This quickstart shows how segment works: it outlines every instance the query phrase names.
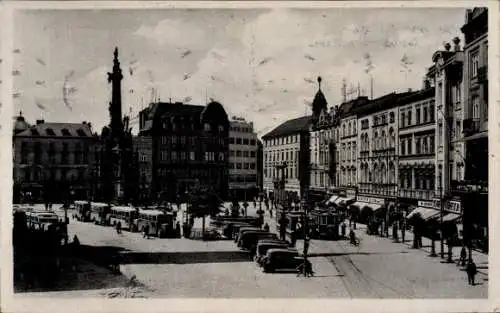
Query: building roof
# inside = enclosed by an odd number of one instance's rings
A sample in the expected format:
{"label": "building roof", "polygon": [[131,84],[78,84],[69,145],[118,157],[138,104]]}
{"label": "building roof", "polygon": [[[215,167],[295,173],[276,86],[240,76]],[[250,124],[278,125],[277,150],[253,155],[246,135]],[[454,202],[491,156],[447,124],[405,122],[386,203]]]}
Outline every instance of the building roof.
{"label": "building roof", "polygon": [[393,92],[382,96],[372,100],[368,103],[356,109],[356,111],[359,116],[363,116],[371,114],[380,111],[391,109],[398,105],[398,99],[412,94],[412,90],[407,92],[399,93]]}
{"label": "building roof", "polygon": [[43,122],[36,125],[30,127],[24,131],[14,136],[17,137],[29,137],[33,136],[38,137],[93,137],[93,135],[89,124],[85,123],[45,123]]}
{"label": "building roof", "polygon": [[433,86],[432,88],[428,88],[424,90],[417,90],[419,91],[412,92],[407,95],[402,97],[397,100],[397,105],[399,106],[420,101],[425,99],[432,98],[435,96],[435,89]]}
{"label": "building roof", "polygon": [[24,131],[30,127],[30,124],[26,122],[23,116],[21,115],[13,118],[15,119],[15,120],[13,124],[13,131],[15,135]]}
{"label": "building roof", "polygon": [[364,105],[368,103],[369,101],[368,97],[364,96],[362,96],[357,98],[341,104],[339,108],[338,113],[339,117],[342,118],[347,116],[356,114],[356,113],[355,109]]}
{"label": "building roof", "polygon": [[263,136],[261,137],[264,139],[272,138],[282,136],[289,135],[306,131],[308,131],[312,121],[312,116],[308,115],[310,116],[305,116],[293,119],[288,120],[286,121]]}

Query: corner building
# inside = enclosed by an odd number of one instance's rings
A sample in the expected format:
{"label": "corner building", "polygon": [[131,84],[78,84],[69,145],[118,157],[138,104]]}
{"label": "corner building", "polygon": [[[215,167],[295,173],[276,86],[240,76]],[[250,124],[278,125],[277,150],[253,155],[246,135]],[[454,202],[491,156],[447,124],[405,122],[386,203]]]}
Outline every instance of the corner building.
{"label": "corner building", "polygon": [[174,201],[185,196],[193,186],[198,185],[211,187],[225,200],[228,196],[229,134],[229,122],[227,114],[222,105],[217,102],[211,102],[205,106],[185,104],[179,102],[173,103],[152,103],[145,109],[140,112],[140,131],[139,136],[152,136],[152,190],[154,197],[169,201]]}

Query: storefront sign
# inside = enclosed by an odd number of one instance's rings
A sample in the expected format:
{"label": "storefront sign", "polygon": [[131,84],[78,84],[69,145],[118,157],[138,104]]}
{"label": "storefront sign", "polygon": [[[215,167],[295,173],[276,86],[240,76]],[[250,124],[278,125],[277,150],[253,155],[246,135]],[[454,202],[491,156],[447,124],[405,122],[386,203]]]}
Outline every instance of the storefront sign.
{"label": "storefront sign", "polygon": [[459,201],[455,201],[451,200],[453,201],[449,201],[447,206],[445,210],[448,212],[459,214],[461,214],[461,202]]}
{"label": "storefront sign", "polygon": [[440,208],[439,203],[437,203],[435,202],[440,200],[435,200],[433,201],[418,201],[418,206],[421,207],[429,208],[438,209]]}
{"label": "storefront sign", "polygon": [[346,197],[349,198],[356,198],[356,189],[347,189],[346,192]]}
{"label": "storefront sign", "polygon": [[383,206],[385,203],[385,199],[369,197],[362,196],[358,196],[357,199],[357,201],[363,202],[380,205]]}

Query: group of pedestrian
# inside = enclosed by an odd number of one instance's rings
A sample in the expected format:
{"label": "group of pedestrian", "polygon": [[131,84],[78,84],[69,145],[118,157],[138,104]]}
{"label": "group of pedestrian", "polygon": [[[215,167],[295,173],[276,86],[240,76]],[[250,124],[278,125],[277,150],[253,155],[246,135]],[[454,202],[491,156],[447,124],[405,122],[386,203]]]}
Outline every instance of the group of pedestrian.
{"label": "group of pedestrian", "polygon": [[467,251],[465,246],[463,246],[460,253],[460,257],[459,260],[457,264],[459,266],[465,267],[465,270],[467,274],[468,280],[468,284],[471,285],[475,285],[475,277],[477,273],[477,267],[473,260],[470,257],[467,261]]}

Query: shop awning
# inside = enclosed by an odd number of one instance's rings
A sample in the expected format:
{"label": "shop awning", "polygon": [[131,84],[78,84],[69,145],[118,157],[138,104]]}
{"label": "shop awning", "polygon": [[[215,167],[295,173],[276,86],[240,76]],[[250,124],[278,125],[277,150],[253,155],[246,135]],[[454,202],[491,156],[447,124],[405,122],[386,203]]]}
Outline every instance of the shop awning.
{"label": "shop awning", "polygon": [[440,213],[439,211],[434,209],[422,207],[418,207],[408,214],[406,218],[409,219],[416,215],[417,214],[419,214],[423,220],[428,220],[434,217]]}
{"label": "shop awning", "polygon": [[334,195],[332,196],[325,202],[327,205],[335,202],[336,199],[340,197],[336,195]]}
{"label": "shop awning", "polygon": [[360,209],[365,208],[363,207],[368,207],[374,211],[376,211],[382,207],[381,205],[370,203],[358,201],[354,203],[351,205],[358,207]]}
{"label": "shop awning", "polygon": [[344,197],[339,197],[333,201],[337,205],[343,205],[349,201],[352,201],[353,199],[354,198]]}
{"label": "shop awning", "polygon": [[449,213],[444,216],[443,217],[443,222],[449,222],[454,221],[460,218],[461,216],[461,215],[454,213]]}

